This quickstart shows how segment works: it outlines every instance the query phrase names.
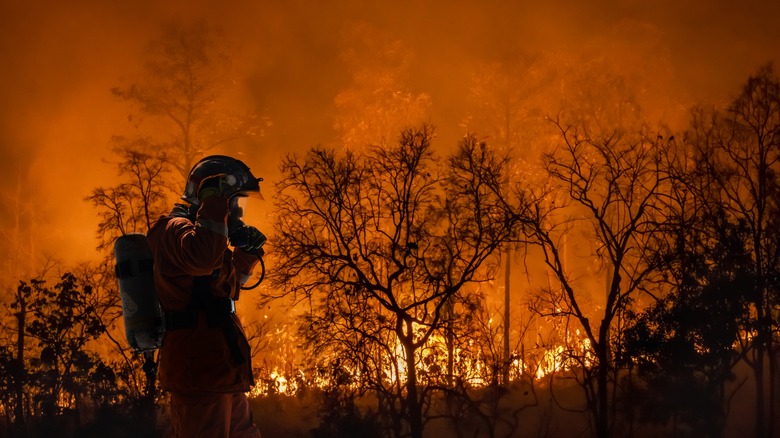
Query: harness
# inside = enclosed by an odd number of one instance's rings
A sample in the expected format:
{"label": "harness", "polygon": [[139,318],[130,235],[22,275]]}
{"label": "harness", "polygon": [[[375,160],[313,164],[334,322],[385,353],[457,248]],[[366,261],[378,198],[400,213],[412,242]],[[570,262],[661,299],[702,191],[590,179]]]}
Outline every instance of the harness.
{"label": "harness", "polygon": [[166,311],[164,315],[166,330],[173,330],[189,328],[193,328],[197,326],[200,313],[204,311],[209,328],[220,328],[225,336],[233,361],[238,365],[243,364],[247,360],[239,346],[239,332],[231,317],[235,312],[235,301],[228,297],[217,297],[212,294],[210,288],[210,281],[219,275],[219,269],[210,275],[193,277],[193,291],[191,300],[186,309]]}

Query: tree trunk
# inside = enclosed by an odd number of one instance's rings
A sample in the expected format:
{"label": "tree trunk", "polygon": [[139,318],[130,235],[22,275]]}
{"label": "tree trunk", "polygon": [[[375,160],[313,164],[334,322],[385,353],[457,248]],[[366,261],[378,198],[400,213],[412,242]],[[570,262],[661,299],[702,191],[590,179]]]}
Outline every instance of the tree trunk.
{"label": "tree trunk", "polygon": [[756,388],[755,431],[755,436],[758,438],[764,438],[765,434],[764,423],[765,419],[764,412],[765,408],[764,403],[764,364],[763,366],[764,358],[763,344],[760,341],[756,347],[754,378]]}
{"label": "tree trunk", "polygon": [[[758,323],[757,332],[757,337],[754,342],[755,349],[754,378],[756,389],[755,397],[756,401],[755,418],[755,437],[762,438],[770,437],[771,426],[767,424],[767,420],[772,417],[766,413],[773,408],[771,405],[767,406],[766,371],[766,365],[765,363],[767,355],[771,355],[771,329],[768,314],[767,316],[765,305],[765,290],[763,278],[759,276],[759,289],[758,298],[755,303],[757,313],[756,320]],[[761,262],[759,256],[758,264],[760,269]]]}
{"label": "tree trunk", "polygon": [[18,363],[18,374],[15,378],[14,387],[15,385],[16,400],[14,408],[14,423],[13,427],[15,435],[21,437],[26,436],[24,402],[25,398],[24,385],[26,378],[26,364],[24,355],[25,347],[26,313],[27,312],[25,299],[21,290],[18,291],[19,309],[16,315],[17,319],[17,343],[16,360]]}
{"label": "tree trunk", "polygon": [[510,352],[510,342],[509,338],[510,332],[510,264],[511,254],[509,246],[507,244],[505,274],[504,318],[503,337],[503,350],[502,383],[508,386],[509,384]]}
{"label": "tree trunk", "polygon": [[422,409],[420,401],[418,397],[416,377],[415,358],[415,351],[410,340],[403,340],[404,347],[406,355],[407,375],[407,383],[406,381],[407,394],[406,398],[407,400],[408,418],[411,438],[422,438],[423,427],[422,420]]}
{"label": "tree trunk", "polygon": [[452,302],[453,298],[449,297],[445,306],[445,312],[447,321],[446,326],[446,337],[445,339],[447,351],[447,362],[446,377],[448,386],[452,387],[454,383],[454,334],[452,329],[452,325],[454,316],[453,304]]}
{"label": "tree trunk", "polygon": [[599,331],[599,343],[596,349],[598,363],[597,386],[596,427],[597,437],[602,438],[607,438],[609,435],[609,404],[608,381],[609,363],[608,330],[602,321],[602,326]]}

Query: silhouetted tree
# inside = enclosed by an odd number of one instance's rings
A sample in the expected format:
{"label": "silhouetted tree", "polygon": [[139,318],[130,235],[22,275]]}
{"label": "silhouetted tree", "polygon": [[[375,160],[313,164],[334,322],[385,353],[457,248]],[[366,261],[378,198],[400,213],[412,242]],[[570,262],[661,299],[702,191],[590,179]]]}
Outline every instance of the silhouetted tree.
{"label": "silhouetted tree", "polygon": [[99,250],[113,250],[113,245],[117,237],[131,233],[145,233],[158,218],[170,207],[167,202],[170,194],[165,188],[169,171],[167,155],[163,152],[152,155],[130,149],[121,149],[116,151],[122,160],[116,164],[118,175],[124,180],[114,187],[98,187],[85,199],[97,207],[100,220],[98,227]]}
{"label": "silhouetted tree", "polygon": [[94,308],[100,305],[96,300],[91,286],[80,282],[72,273],[65,273],[53,287],[48,287],[44,279],[34,279],[20,282],[15,299],[8,307],[18,322],[15,327],[16,339],[16,351],[12,353],[8,347],[4,345],[2,358],[8,360],[1,366],[10,373],[4,381],[8,395],[4,400],[6,407],[14,413],[15,433],[25,436],[31,431],[27,421],[35,417],[37,434],[47,436],[56,432],[58,418],[66,411],[73,413],[80,420],[80,409],[94,400],[109,396],[112,402],[116,402],[116,392],[102,393],[96,388],[113,388],[116,382],[113,374],[95,351],[87,348],[106,330]]}
{"label": "silhouetted tree", "polygon": [[778,308],[780,304],[776,279],[780,260],[780,234],[778,228],[780,194],[777,175],[780,170],[780,81],[771,65],[765,65],[749,78],[740,94],[725,111],[696,111],[687,144],[696,152],[700,195],[715,210],[725,210],[726,220],[746,228],[745,248],[749,251],[754,265],[755,285],[747,295],[754,313],[752,325],[744,332],[743,347],[750,353],[745,357],[753,371],[756,393],[756,437],[767,437],[775,435],[777,361],[775,352]]}
{"label": "silhouetted tree", "polygon": [[[545,156],[545,169],[549,176],[548,192],[538,198],[530,242],[538,246],[555,282],[538,297],[536,311],[543,315],[575,320],[588,342],[583,355],[593,355],[589,362],[583,357],[583,387],[589,397],[588,409],[599,437],[609,436],[614,420],[611,405],[611,374],[614,370],[613,344],[620,341],[620,324],[624,311],[629,308],[656,267],[656,263],[647,256],[654,246],[659,222],[663,220],[661,197],[668,178],[662,161],[670,144],[641,134],[630,135],[617,130],[599,134],[590,131],[589,126],[581,122],[566,124],[558,119],[554,122],[560,131],[561,146]],[[592,237],[592,261],[606,278],[605,296],[592,294],[581,266],[570,263],[565,252],[566,242],[574,229],[586,230]]]}
{"label": "silhouetted tree", "polygon": [[670,292],[641,314],[630,312],[624,348],[618,361],[627,361],[638,368],[625,397],[637,401],[642,421],[665,425],[671,420],[675,434],[686,428],[686,433],[698,436],[721,437],[728,410],[729,394],[725,386],[735,378],[732,369],[744,353],[737,348],[741,334],[749,325],[750,316],[748,294],[755,284],[754,264],[745,246],[746,228],[744,224],[731,224],[723,214],[692,217],[675,227],[673,245],[658,253]]}
{"label": "silhouetted tree", "polygon": [[[309,325],[313,346],[327,348],[346,370],[394,387],[401,399],[401,411],[413,437],[422,437],[425,390],[419,387],[420,350],[442,326],[443,307],[464,285],[490,278],[485,266],[500,245],[509,238],[519,218],[506,207],[506,161],[469,136],[446,161],[439,161],[431,149],[432,127],[404,130],[396,144],[357,153],[348,150],[341,154],[321,149],[311,149],[303,159],[289,155],[282,164],[284,179],[280,182],[273,252],[280,255],[271,278],[274,286],[287,293],[309,298],[313,307],[305,323]],[[332,344],[335,331],[342,340]]]}
{"label": "silhouetted tree", "polygon": [[30,412],[25,412],[26,388],[28,380],[28,367],[25,359],[26,351],[30,349],[27,340],[26,331],[28,312],[29,293],[25,293],[25,288],[19,286],[16,290],[14,298],[8,305],[7,309],[12,319],[12,323],[7,326],[3,325],[3,333],[9,337],[3,339],[2,354],[0,358],[4,372],[2,381],[3,407],[15,436],[21,436],[25,433],[27,418]]}

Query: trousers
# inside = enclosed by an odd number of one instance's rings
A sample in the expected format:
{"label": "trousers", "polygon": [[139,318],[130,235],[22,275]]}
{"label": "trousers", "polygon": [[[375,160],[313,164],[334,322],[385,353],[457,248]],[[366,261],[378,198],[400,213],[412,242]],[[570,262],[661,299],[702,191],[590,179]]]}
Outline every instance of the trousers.
{"label": "trousers", "polygon": [[226,394],[217,393],[191,394],[172,392],[170,399],[170,412],[174,438],[262,438],[260,431],[254,422],[247,398],[244,393]]}

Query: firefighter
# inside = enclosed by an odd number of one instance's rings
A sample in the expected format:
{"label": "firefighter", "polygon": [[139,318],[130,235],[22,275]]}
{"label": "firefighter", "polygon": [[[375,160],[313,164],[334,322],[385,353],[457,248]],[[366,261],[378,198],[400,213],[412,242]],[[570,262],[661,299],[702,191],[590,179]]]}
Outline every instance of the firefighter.
{"label": "firefighter", "polygon": [[242,161],[226,156],[217,155],[207,157],[196,163],[190,172],[182,198],[187,203],[176,204],[170,214],[159,219],[149,231],[148,236],[155,262],[154,282],[165,319],[166,330],[159,353],[159,380],[162,388],[170,392],[170,414],[174,436],[182,438],[203,437],[218,438],[261,437],[260,431],[254,423],[246,395],[253,383],[250,348],[234,308],[242,284],[247,281],[263,253],[261,248],[267,239],[257,228],[244,224],[239,199],[259,191],[259,181]]}

